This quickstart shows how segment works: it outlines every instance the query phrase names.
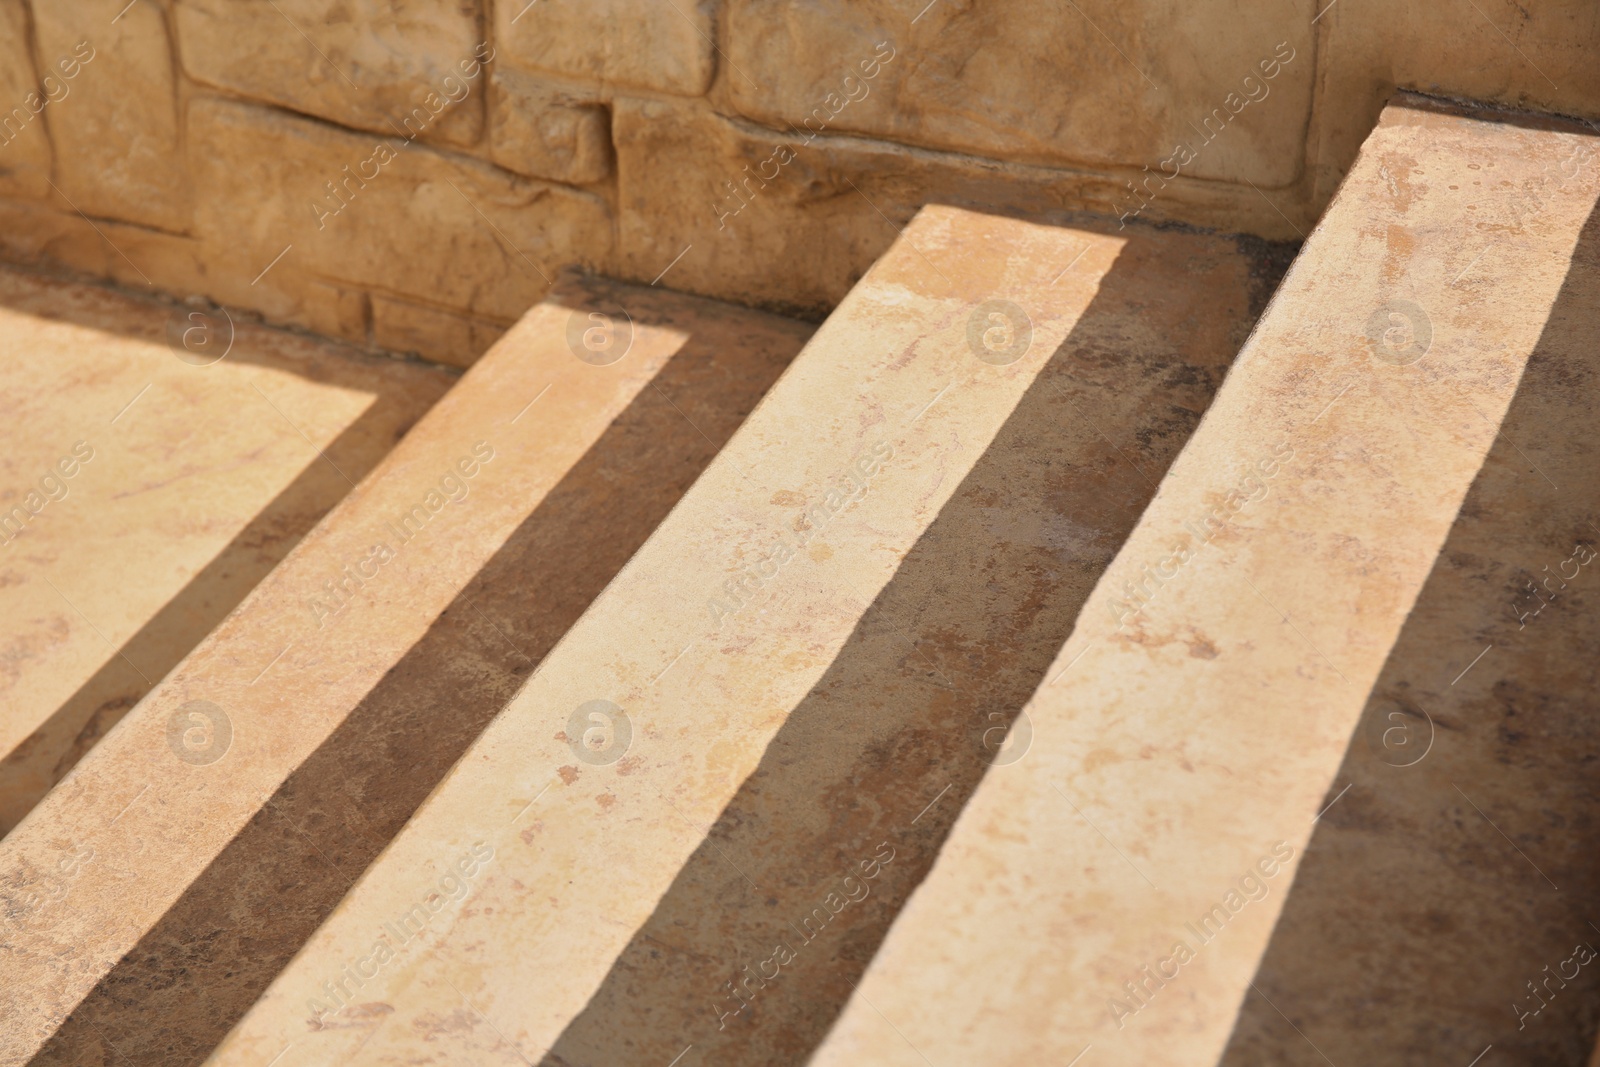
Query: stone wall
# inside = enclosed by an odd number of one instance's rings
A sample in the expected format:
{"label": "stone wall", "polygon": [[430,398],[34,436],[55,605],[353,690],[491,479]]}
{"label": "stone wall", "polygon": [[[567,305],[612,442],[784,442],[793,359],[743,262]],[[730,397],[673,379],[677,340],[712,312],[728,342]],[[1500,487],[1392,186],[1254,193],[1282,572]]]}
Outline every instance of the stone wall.
{"label": "stone wall", "polygon": [[1176,221],[1291,240],[1310,230],[1395,86],[1600,118],[1600,7],[1587,0],[1461,0],[1416,5],[1360,0],[580,0],[0,0],[0,255],[188,296],[368,345],[466,365],[543,293],[560,267],[574,262],[617,276],[813,316],[834,305],[923,202],[935,201],[1032,214],[1086,210],[1149,222]]}

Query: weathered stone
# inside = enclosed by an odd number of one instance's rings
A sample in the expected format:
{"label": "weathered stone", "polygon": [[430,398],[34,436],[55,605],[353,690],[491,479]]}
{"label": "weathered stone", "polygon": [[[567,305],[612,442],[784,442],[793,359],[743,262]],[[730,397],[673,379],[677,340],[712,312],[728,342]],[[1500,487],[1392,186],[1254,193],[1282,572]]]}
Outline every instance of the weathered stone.
{"label": "weathered stone", "polygon": [[1379,0],[1341,0],[1320,19],[1319,69],[1324,72],[1310,134],[1315,203],[1322,206],[1331,198],[1396,87],[1600,119],[1600,65],[1593,60],[1600,37],[1600,8],[1586,0],[1535,0],[1512,4],[1479,2],[1459,9],[1448,5],[1397,5]]}
{"label": "weathered stone", "polygon": [[163,9],[151,3],[125,4],[125,0],[78,0],[70,3],[46,3],[31,5],[41,63],[64,70],[76,65],[78,74],[70,83],[70,95],[47,108],[50,136],[56,152],[56,181],[72,208],[93,217],[118,219],[178,233],[189,229],[189,176],[179,134],[176,76]]}
{"label": "weathered stone", "polygon": [[[216,1044],[533,668],[680,497],[811,332],[805,325],[656,290],[574,280],[533,310],[420,421],[382,463],[2,842],[0,852],[1,1061],[44,1064],[120,1060],[195,1064]],[[239,412],[218,406],[210,417],[236,420]]]}
{"label": "weathered stone", "polygon": [[145,291],[158,287],[184,297],[203,296],[246,315],[258,314],[280,324],[297,326],[366,346],[369,342],[365,293],[300,271],[292,260],[260,275],[260,260],[246,257],[237,246],[209,247],[194,239],[112,221],[90,222],[77,213],[0,201],[0,253],[16,262],[58,270],[61,266]]}
{"label": "weathered stone", "polygon": [[479,316],[513,321],[539,298],[562,263],[606,264],[611,256],[611,225],[606,204],[593,195],[516,176],[475,160],[446,154],[404,139],[352,134],[257,107],[214,99],[197,99],[189,107],[190,148],[198,156],[196,222],[201,236],[209,245],[231,244],[252,259],[241,273],[246,281],[278,257],[307,272],[448,306]]}
{"label": "weathered stone", "polygon": [[581,184],[599,181],[609,175],[612,164],[607,109],[550,83],[506,69],[493,72],[491,80],[493,126],[489,151],[495,162],[513,171],[556,181]]}
{"label": "weathered stone", "polygon": [[[1033,0],[991,5],[936,0],[919,12],[899,0],[825,0],[798,6],[779,0],[731,0],[728,12],[728,70],[723,81],[740,113],[773,126],[865,133],[907,143],[1043,165],[1147,166],[1154,173],[1162,163],[1187,177],[1286,186],[1299,174],[1314,80],[1311,0],[1250,5],[1247,19],[1232,2],[1061,3]],[[1192,159],[1173,159],[1179,145],[1188,146]]]}
{"label": "weathered stone", "polygon": [[[8,604],[0,625],[0,835],[8,830],[158,681],[197,644],[351,487],[343,475],[359,479],[454,380],[439,370],[357,355],[345,348],[236,322],[230,346],[228,320],[197,310],[142,303],[100,289],[6,271],[0,271],[0,378],[4,378],[6,454],[0,462],[0,579]],[[194,359],[227,351],[224,363],[188,366],[169,343],[169,332]]]}
{"label": "weathered stone", "polygon": [[[1600,146],[1595,137],[1435,112],[1419,102],[1386,110],[1336,201],[1300,254],[1213,406],[1109,571],[1031,704],[1032,746],[1020,762],[989,773],[812,1064],[923,1065],[916,1049],[947,1063],[1146,1065],[1458,1062],[1553,1063],[1579,1063],[1588,1049],[1600,969],[1593,967],[1523,1029],[1510,1004],[1537,1005],[1526,986],[1596,937],[1587,925],[1600,883],[1600,802],[1593,788],[1599,620],[1572,547],[1600,541],[1588,524],[1600,482],[1589,426],[1600,392],[1593,354],[1600,343],[1600,180],[1559,186],[1559,161]],[[1546,562],[1572,581],[1547,608],[1526,587]]]}
{"label": "weathered stone", "polygon": [[618,87],[644,89],[689,96],[703,95],[709,87],[714,69],[712,3],[708,0],[674,0],[670,4],[644,0],[515,0],[495,4],[496,45],[503,50],[500,61],[527,69],[598,82],[603,92]]}
{"label": "weathered stone", "polygon": [[41,83],[28,50],[27,13],[22,0],[0,0],[0,191],[8,195],[48,199],[51,155],[46,126],[38,117],[54,103],[70,95],[71,82],[54,68],[46,72],[49,81]]}
{"label": "weathered stone", "polygon": [[372,299],[372,325],[373,341],[378,347],[392,351],[417,354],[459,367],[472,366],[506,331],[506,327],[486,320],[451,314],[447,311],[381,296]]}
{"label": "weathered stone", "polygon": [[[717,116],[702,104],[617,99],[614,118],[618,156],[621,262],[627,275],[648,282],[671,264],[665,283],[699,293],[820,315],[837,304],[923,203],[936,202],[1039,217],[1052,212],[1112,209],[1120,193],[1113,181],[1090,173],[992,162],[830,134],[787,137]],[[1295,230],[1252,190],[1213,183],[1174,185],[1142,215],[1148,221],[1181,215],[1217,226],[1292,238]]]}
{"label": "weathered stone", "polygon": [[476,3],[466,0],[408,3],[350,0],[177,0],[173,8],[184,69],[198,81],[364,130],[465,145],[478,142],[484,127],[484,61],[493,58],[493,50],[481,34]]}
{"label": "weathered stone", "polygon": [[[506,1062],[668,1064],[692,1043],[695,1064],[803,1063],[987,764],[1008,723],[1072,628],[1080,606],[1207,404],[1251,322],[1254,261],[1226,239],[1144,230],[1125,237],[928,207],[852,292],[671,515],[532,677],[214,1056],[216,1065]],[[786,989],[761,993],[749,1018],[718,1020],[739,1007],[728,986],[796,933],[786,925],[825,903],[840,924],[784,965]]]}

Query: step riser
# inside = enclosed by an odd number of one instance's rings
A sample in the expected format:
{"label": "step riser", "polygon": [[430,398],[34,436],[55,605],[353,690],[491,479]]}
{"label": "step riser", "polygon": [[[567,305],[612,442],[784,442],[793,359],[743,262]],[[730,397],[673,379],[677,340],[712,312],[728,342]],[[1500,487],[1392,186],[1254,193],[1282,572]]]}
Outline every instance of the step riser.
{"label": "step riser", "polygon": [[[12,936],[15,983],[0,996],[6,1010],[38,1020],[7,1035],[4,1062],[68,1062],[107,1045],[142,1062],[197,1062],[220,1039],[496,711],[673,505],[799,349],[811,327],[710,302],[604,283],[571,281],[527,315],[408,436],[385,463],[0,848],[6,861],[49,855],[55,841],[86,841],[94,850],[54,909]],[[223,758],[183,760],[169,743],[168,720],[193,699],[223,707],[233,734]],[[604,367],[580,360],[591,307],[614,313],[619,303],[632,313],[632,343],[620,360]]]}
{"label": "step riser", "polygon": [[[1250,322],[1251,263],[1230,241],[1166,234],[1123,238],[927,208],[851,294],[694,489],[572,631],[213,1058],[215,1063],[402,1063],[426,1055],[466,1061],[549,1052],[564,1062],[669,1062],[693,1042],[697,1063],[790,1061],[819,1040],[850,988],[837,969],[838,945],[795,948],[790,993],[763,992],[755,1020],[721,1023],[737,1003],[726,988],[833,893],[856,894],[845,936],[859,967],[934,854],[953,814],[991,761],[1010,720],[1070,631],[1082,602],[1196,422]],[[600,699],[626,712],[631,740],[617,763],[589,762],[568,748],[573,713]],[[1031,317],[1032,347],[1011,364],[982,360],[984,333],[1002,350],[1019,335],[989,317],[989,300],[1011,300]],[[417,932],[400,921],[441,884],[458,890]],[[462,1017],[444,1034],[430,1020]]]}

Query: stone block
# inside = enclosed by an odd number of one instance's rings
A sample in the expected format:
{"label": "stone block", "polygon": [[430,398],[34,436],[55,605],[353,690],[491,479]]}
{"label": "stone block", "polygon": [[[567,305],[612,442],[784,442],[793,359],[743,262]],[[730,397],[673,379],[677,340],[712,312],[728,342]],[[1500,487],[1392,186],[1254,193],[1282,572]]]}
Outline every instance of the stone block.
{"label": "stone block", "polygon": [[1341,1],[1320,20],[1319,66],[1327,74],[1318,95],[1310,136],[1315,202],[1319,209],[1331,198],[1396,87],[1593,119],[1600,118],[1600,66],[1592,60],[1600,33],[1600,9],[1585,0],[1525,0],[1521,3],[1481,2],[1459,10],[1435,5],[1392,5],[1373,0]]}
{"label": "stone block", "polygon": [[708,90],[715,69],[713,3],[709,0],[674,0],[670,4],[649,0],[526,0],[519,2],[495,3],[496,46],[504,50],[500,61],[531,71],[554,74],[589,82],[606,94],[617,88],[643,89],[678,95],[701,96]]}
{"label": "stone block", "polygon": [[494,71],[491,77],[492,109],[491,157],[502,166],[522,174],[573,184],[595,183],[610,175],[612,162],[609,115],[594,99],[508,69]]}
{"label": "stone block", "polygon": [[185,72],[203,83],[363,130],[461,145],[475,144],[483,133],[485,61],[494,58],[472,0],[436,0],[400,3],[359,0],[179,0],[172,6]]}
{"label": "stone block", "polygon": [[378,347],[395,352],[416,354],[428,359],[460,367],[467,367],[477,361],[506,331],[506,326],[486,320],[453,314],[447,311],[376,295],[372,300],[372,341]]}
{"label": "stone block", "polygon": [[905,143],[1033,164],[1166,168],[1185,177],[1284,186],[1299,176],[1314,81],[1312,0],[1179,3],[1168,0],[1120,5],[1104,0],[1026,0],[997,5],[937,0],[918,11],[894,0],[823,0],[798,6],[778,0],[730,0],[727,13],[727,70],[722,81],[739,112],[768,125],[861,133]]}
{"label": "stone block", "polygon": [[250,105],[210,98],[190,104],[189,135],[192,153],[198,158],[196,219],[199,233],[209,246],[232,246],[242,280],[285,265],[332,280],[372,288],[481,317],[511,321],[536,302],[564,263],[603,265],[609,262],[612,238],[609,211],[604,201],[590,194],[517,176],[473,159],[448,154],[399,138],[356,134]]}
{"label": "stone block", "polygon": [[176,70],[163,9],[149,2],[126,6],[121,0],[83,0],[79,2],[36,4],[32,9],[41,65],[77,64],[78,73],[70,83],[70,94],[47,108],[50,137],[56,153],[56,180],[69,206],[92,217],[117,219],[171,232],[187,232],[190,220],[189,172],[180,131]]}
{"label": "stone block", "polygon": [[[51,196],[50,182],[51,153],[46,124],[38,119],[51,105],[69,96],[73,82],[53,67],[44,73],[51,80],[42,83],[28,49],[28,16],[22,0],[0,0],[0,194],[46,200]],[[69,68],[77,61],[68,56]]]}
{"label": "stone block", "polygon": [[[922,211],[831,317],[668,518],[546,660],[212,1058],[219,1067],[281,1058],[278,1065],[490,1062],[497,1057],[570,1064],[790,1064],[806,1062],[985,768],[1006,755],[1005,727],[1073,628],[1086,597],[1210,401],[1261,300],[1250,274],[1260,265],[1229,240],[1190,234],[1055,227],[932,206]],[[734,989],[761,970],[769,987]]]}
{"label": "stone block", "polygon": [[[573,278],[505,335],[242,603],[0,844],[3,1061],[198,1063],[210,1052],[497,711],[687,489],[812,332],[807,325],[666,292]],[[263,396],[203,406],[209,420],[264,434],[277,422],[265,398],[287,405],[291,384],[251,364]],[[89,612],[98,601],[62,568],[56,583]],[[335,475],[309,445],[297,438],[300,462],[321,479]],[[338,400],[352,414],[372,403],[370,393],[347,389]],[[190,403],[175,403],[164,419],[197,418]],[[328,436],[308,419],[306,430],[319,443]],[[170,456],[177,430],[160,442]]]}
{"label": "stone block", "polygon": [[[647,283],[670,266],[664,285],[820,317],[837,304],[923,204],[937,202],[1032,217],[1082,211],[1111,212],[1125,194],[1119,183],[1102,174],[1001,163],[834,134],[783,136],[745,122],[727,119],[696,103],[618,99],[613,107],[618,162],[621,262],[628,276]],[[1166,189],[1141,216],[1144,221],[1187,217],[1223,229],[1295,237],[1292,226],[1249,187],[1197,182]]]}

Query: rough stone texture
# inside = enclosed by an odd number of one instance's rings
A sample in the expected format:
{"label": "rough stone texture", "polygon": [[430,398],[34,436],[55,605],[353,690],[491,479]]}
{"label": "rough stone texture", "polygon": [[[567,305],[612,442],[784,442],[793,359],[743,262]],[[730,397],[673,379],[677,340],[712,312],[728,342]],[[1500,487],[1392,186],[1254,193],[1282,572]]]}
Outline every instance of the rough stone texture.
{"label": "rough stone texture", "polygon": [[[1078,609],[1207,404],[1252,318],[1255,261],[1228,240],[1146,230],[1128,235],[1046,226],[930,206],[848,297],[678,507],[571,631],[213,1057],[213,1064],[442,1063],[667,1064],[691,1043],[696,1064],[804,1063],[990,758],[1008,722],[1072,628]],[[724,989],[834,891],[859,896],[748,1017],[717,1028]],[[476,847],[471,885],[445,900],[438,881]],[[582,711],[594,699],[614,701],[629,721],[610,733]],[[430,917],[406,938],[386,928],[420,901]],[[349,1007],[318,1018],[313,1001],[337,1010],[331,983],[344,980]],[[380,938],[392,954],[373,966]]]}
{"label": "rough stone texture", "polygon": [[195,80],[357,128],[387,134],[406,128],[423,139],[470,145],[481,137],[484,114],[484,78],[481,60],[493,54],[480,25],[475,0],[429,0],[423,3],[370,0],[177,0],[173,9],[184,68]]}
{"label": "rough stone texture", "polygon": [[[1034,216],[1112,203],[1118,191],[1110,181],[1087,172],[1064,172],[911,149],[854,137],[785,137],[747,123],[725,119],[698,103],[620,99],[615,102],[622,270],[635,279],[649,281],[685,252],[667,276],[669,284],[704,294],[820,314],[837,304],[923,204],[937,202]],[[1257,227],[1285,238],[1295,233],[1255,192],[1211,183],[1182,188],[1189,214],[1217,223],[1255,212]],[[1179,186],[1143,216],[1158,220],[1178,202]]]}
{"label": "rough stone texture", "polygon": [[367,296],[358,289],[330,282],[298,269],[295,261],[289,258],[258,279],[261,263],[237,247],[212,250],[198,240],[107,220],[93,223],[74,212],[41,210],[34,206],[0,200],[0,247],[7,259],[41,268],[69,267],[89,275],[110,278],[136,290],[151,291],[153,277],[161,278],[165,287],[182,297],[201,296],[238,310],[241,316],[265,314],[280,322],[296,322],[320,334],[370,346]]}
{"label": "rough stone texture", "polygon": [[[331,507],[372,467],[454,380],[440,370],[371,357],[241,322],[224,362],[202,368],[182,363],[167,342],[167,323],[205,330],[186,310],[135,301],[104,290],[3,270],[0,278],[0,414],[8,446],[0,466],[0,582],[7,606],[0,625],[0,833],[8,831],[144,694],[205,636]],[[226,347],[226,321],[217,320],[214,334],[192,333],[196,351]],[[80,465],[71,453],[80,440],[93,458]],[[55,467],[65,457],[71,478]]]}
{"label": "rough stone texture", "polygon": [[41,199],[49,197],[51,153],[45,125],[38,116],[50,108],[47,93],[63,100],[70,95],[71,83],[65,81],[55,69],[49,70],[53,82],[43,90],[28,48],[28,14],[22,0],[0,0],[0,193]]}
{"label": "rough stone texture", "polygon": [[1472,5],[1395,4],[1374,0],[1342,0],[1320,22],[1320,63],[1323,73],[1307,152],[1314,164],[1312,200],[1320,206],[1331,198],[1386,101],[1397,87],[1600,119],[1600,66],[1593,59],[1600,37],[1600,8],[1586,0],[1475,0]]}
{"label": "rough stone texture", "polygon": [[[665,292],[573,280],[533,310],[428,413],[361,485],[0,844],[0,1018],[0,1062],[45,1064],[94,1062],[197,1063],[222,1037],[531,670],[674,504],[810,334],[806,325]],[[632,347],[607,367],[581,361],[569,345],[570,327],[598,329],[589,316],[622,305],[632,314]],[[185,718],[192,700],[212,701],[231,724],[231,743],[210,763],[204,723]]]}
{"label": "rough stone texture", "polygon": [[208,147],[197,175],[196,225],[207,244],[235,246],[240,276],[248,279],[287,247],[298,269],[510,322],[539,300],[562,263],[607,264],[611,253],[611,225],[605,201],[586,193],[517,176],[467,157],[448,155],[403,139],[357,135],[253,106],[214,99],[198,99],[189,104],[190,143]]}
{"label": "rough stone texture", "polygon": [[[941,0],[922,9],[896,0],[828,0],[796,6],[783,0],[730,0],[727,17],[728,89],[740,113],[781,129],[811,123],[913,144],[1035,164],[1156,167],[1184,142],[1197,152],[1182,172],[1192,177],[1284,187],[1298,177],[1315,69],[1310,29],[1313,1],[1152,0],[1121,5],[1105,0],[1023,0],[995,5]],[[1214,140],[1208,143],[1203,121],[1212,116]]]}
{"label": "rough stone texture", "polygon": [[580,78],[596,83],[604,93],[618,87],[650,90],[697,97],[709,89],[714,69],[712,0],[673,0],[668,4],[653,0],[512,0],[495,4],[494,27],[502,61],[524,69]]}
{"label": "rough stone texture", "polygon": [[462,367],[470,366],[505,333],[506,327],[495,322],[453,314],[439,309],[379,296],[372,299],[372,340],[378,347],[397,352],[422,354],[443,362]]}
{"label": "rough stone texture", "polygon": [[611,174],[612,157],[607,110],[580,93],[510,70],[496,70],[492,77],[492,110],[491,157],[500,165],[523,174],[576,184],[597,182]]}
{"label": "rough stone texture", "polygon": [[[1392,106],[1286,279],[1207,416],[1092,597],[1090,607],[1027,708],[1033,744],[1021,762],[990,772],[812,1064],[881,1064],[1058,1062],[1145,1064],[1469,1063],[1490,1044],[1505,1063],[1579,1063],[1592,1041],[1593,967],[1523,1031],[1509,1004],[1583,942],[1600,872],[1593,845],[1600,819],[1593,783],[1596,615],[1578,583],[1520,632],[1510,610],[1524,581],[1571,557],[1574,541],[1594,545],[1595,445],[1584,432],[1596,402],[1597,180],[1556,187],[1556,164],[1593,137]],[[1423,357],[1407,363],[1424,324],[1432,339]],[[1209,936],[1192,927],[1215,905]]]}
{"label": "rough stone texture", "polygon": [[32,5],[40,64],[88,58],[71,84],[71,95],[46,109],[48,126],[56,154],[56,181],[73,208],[92,217],[118,219],[172,232],[185,232],[189,226],[190,172],[185,162],[177,105],[177,78],[163,9],[152,3],[136,3],[120,13],[126,0],[75,0],[69,3],[36,3]]}

